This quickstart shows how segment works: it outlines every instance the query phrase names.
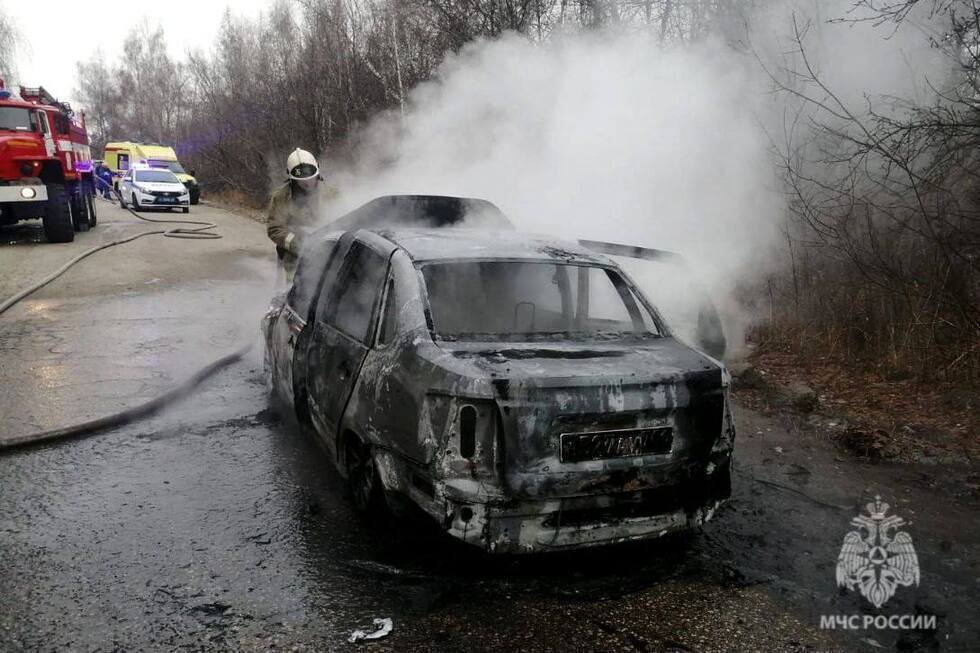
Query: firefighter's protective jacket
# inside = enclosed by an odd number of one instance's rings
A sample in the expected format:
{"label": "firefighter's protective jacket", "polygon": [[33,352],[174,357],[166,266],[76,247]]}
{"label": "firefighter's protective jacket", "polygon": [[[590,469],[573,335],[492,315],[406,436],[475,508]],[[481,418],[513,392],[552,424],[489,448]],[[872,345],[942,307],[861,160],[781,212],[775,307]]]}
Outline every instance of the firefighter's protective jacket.
{"label": "firefighter's protective jacket", "polygon": [[278,255],[287,269],[293,269],[301,247],[302,239],[319,224],[326,221],[320,210],[320,201],[336,194],[332,189],[322,188],[310,194],[296,188],[290,183],[286,183],[272,194],[267,211],[267,232],[269,237],[276,245]]}

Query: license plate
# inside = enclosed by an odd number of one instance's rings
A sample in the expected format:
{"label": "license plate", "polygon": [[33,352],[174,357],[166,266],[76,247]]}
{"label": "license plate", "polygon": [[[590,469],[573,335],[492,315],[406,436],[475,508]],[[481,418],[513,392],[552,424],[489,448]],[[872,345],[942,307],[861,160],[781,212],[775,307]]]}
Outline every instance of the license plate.
{"label": "license plate", "polygon": [[672,445],[672,428],[668,426],[636,429],[612,430],[608,431],[564,434],[560,434],[560,461],[565,462],[576,462],[669,453]]}
{"label": "license plate", "polygon": [[160,203],[163,203],[172,204],[176,202],[176,198],[173,198],[163,197],[156,200]]}

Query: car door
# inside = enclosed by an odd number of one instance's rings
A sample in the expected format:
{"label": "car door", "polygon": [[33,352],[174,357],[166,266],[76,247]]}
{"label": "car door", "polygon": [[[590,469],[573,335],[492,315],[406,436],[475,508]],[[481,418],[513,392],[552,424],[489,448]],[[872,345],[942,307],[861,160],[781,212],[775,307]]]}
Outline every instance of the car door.
{"label": "car door", "polygon": [[51,126],[47,112],[38,110],[39,121],[45,146],[47,157],[55,157],[57,153],[57,149],[52,134]]}
{"label": "car door", "polygon": [[271,364],[274,384],[276,383],[281,396],[287,397],[290,404],[295,402],[294,362],[300,339],[306,326],[317,295],[317,291],[323,280],[337,246],[338,238],[325,238],[313,243],[303,253],[294,276],[294,281],[286,297],[285,302],[272,327],[270,339]]}
{"label": "car door", "polygon": [[363,242],[354,240],[345,258],[337,282],[322,292],[326,294],[318,305],[308,351],[307,367],[310,416],[314,424],[329,446],[335,447],[341,418],[367,352],[383,283],[387,273],[388,258]]}

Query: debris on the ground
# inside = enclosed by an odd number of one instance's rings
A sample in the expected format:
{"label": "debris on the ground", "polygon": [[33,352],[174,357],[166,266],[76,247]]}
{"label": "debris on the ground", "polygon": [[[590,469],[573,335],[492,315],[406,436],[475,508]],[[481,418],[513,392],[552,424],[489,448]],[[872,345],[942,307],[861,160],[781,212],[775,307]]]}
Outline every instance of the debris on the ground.
{"label": "debris on the ground", "polygon": [[796,410],[803,413],[809,413],[815,410],[819,404],[819,399],[816,391],[804,383],[799,381],[792,381],[783,388],[783,393],[791,406]]}
{"label": "debris on the ground", "polygon": [[729,368],[732,375],[735,380],[735,385],[742,388],[757,389],[764,387],[766,382],[765,376],[765,372],[759,370],[754,366],[744,362]]}
{"label": "debris on the ground", "polygon": [[390,618],[377,618],[372,621],[376,630],[369,632],[362,630],[355,630],[349,636],[347,641],[350,643],[355,643],[359,641],[372,640],[383,638],[392,632],[393,628],[393,620]]}
{"label": "debris on the ground", "polygon": [[891,435],[882,429],[866,429],[853,427],[844,431],[838,438],[839,444],[845,449],[853,453],[870,458],[877,459],[888,457],[887,447],[891,441]]}

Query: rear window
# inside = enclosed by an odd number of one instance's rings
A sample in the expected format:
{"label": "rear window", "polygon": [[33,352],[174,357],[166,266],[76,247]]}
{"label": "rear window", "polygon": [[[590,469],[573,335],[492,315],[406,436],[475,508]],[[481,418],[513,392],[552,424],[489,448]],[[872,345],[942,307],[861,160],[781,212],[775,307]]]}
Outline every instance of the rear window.
{"label": "rear window", "polygon": [[433,331],[437,338],[452,340],[523,340],[603,339],[625,337],[653,337],[661,335],[656,321],[618,272],[603,267],[544,262],[489,261],[485,262],[453,262],[424,264],[421,269],[425,284]]}
{"label": "rear window", "polygon": [[163,183],[180,183],[176,176],[168,170],[153,169],[155,170],[135,170],[135,181]]}

